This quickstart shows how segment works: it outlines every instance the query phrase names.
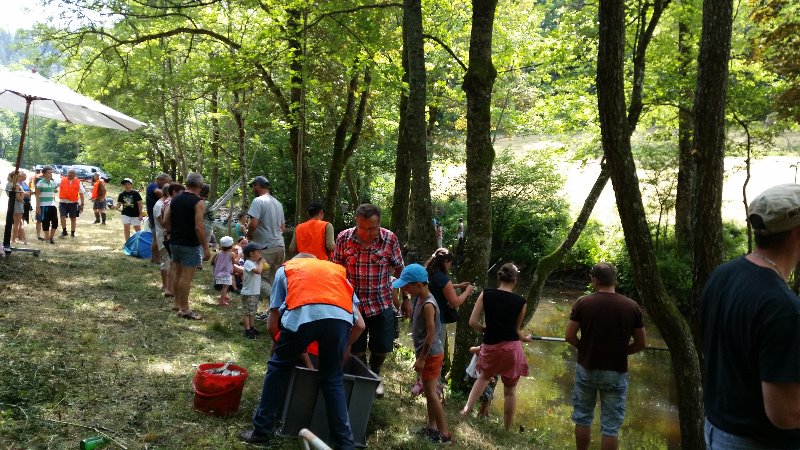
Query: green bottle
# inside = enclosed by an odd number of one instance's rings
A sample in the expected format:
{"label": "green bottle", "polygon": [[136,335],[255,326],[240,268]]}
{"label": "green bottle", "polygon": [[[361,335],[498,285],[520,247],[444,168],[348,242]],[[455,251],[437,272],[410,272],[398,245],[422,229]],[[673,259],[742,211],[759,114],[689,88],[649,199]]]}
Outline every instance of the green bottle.
{"label": "green bottle", "polygon": [[98,449],[110,443],[110,439],[104,436],[97,436],[84,439],[80,442],[80,450],[91,450]]}

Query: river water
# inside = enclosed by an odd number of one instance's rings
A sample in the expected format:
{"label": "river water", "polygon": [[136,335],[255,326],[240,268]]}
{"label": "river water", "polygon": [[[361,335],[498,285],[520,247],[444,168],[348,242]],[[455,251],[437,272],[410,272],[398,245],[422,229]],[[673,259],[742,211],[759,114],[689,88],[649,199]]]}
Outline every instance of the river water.
{"label": "river water", "polygon": [[[531,441],[536,448],[555,449],[574,448],[574,425],[571,421],[574,372],[576,353],[572,347],[563,342],[535,341],[524,345],[530,368],[528,377],[521,378],[517,388],[517,410],[515,423],[532,436]],[[629,387],[625,420],[620,433],[620,449],[680,449],[680,435],[674,382],[672,377],[669,352],[660,350],[647,350],[629,357]],[[546,290],[528,329],[535,335],[562,338],[573,302],[583,293],[577,291]],[[656,329],[645,313],[645,323],[649,347],[667,347]],[[499,382],[490,414],[502,423],[503,393]],[[592,448],[599,448],[600,433],[599,400],[593,427]],[[451,343],[454,338],[454,324],[449,327]]]}

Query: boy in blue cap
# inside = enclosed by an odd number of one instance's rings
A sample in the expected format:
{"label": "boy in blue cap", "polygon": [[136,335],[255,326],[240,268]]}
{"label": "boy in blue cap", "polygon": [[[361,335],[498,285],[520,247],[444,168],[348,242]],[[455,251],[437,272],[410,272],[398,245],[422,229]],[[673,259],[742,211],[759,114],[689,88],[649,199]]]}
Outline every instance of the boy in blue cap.
{"label": "boy in blue cap", "polygon": [[444,350],[443,345],[439,338],[441,323],[439,318],[440,312],[436,301],[428,288],[428,274],[425,268],[418,264],[411,264],[404,268],[399,278],[392,283],[394,288],[401,288],[407,293],[414,297],[414,306],[412,316],[412,338],[416,356],[414,368],[419,374],[422,381],[427,407],[427,426],[423,431],[433,443],[446,445],[452,443],[452,436],[447,429],[443,408],[437,393],[437,383],[441,372],[444,356]]}

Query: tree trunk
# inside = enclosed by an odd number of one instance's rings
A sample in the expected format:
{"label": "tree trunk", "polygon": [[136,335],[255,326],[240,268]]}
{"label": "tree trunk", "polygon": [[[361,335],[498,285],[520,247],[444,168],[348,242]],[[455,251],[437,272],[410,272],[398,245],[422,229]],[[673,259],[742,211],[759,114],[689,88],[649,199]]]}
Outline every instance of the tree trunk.
{"label": "tree trunk", "polygon": [[297,184],[295,202],[295,223],[300,223],[305,219],[303,213],[313,197],[312,180],[308,163],[308,156],[305,146],[303,132],[305,118],[303,106],[304,85],[304,52],[302,38],[302,33],[305,28],[303,21],[303,12],[297,9],[289,9],[287,24],[288,37],[287,41],[290,55],[290,98],[288,123],[290,124],[289,137],[290,151],[294,165]]}
{"label": "tree trunk", "polygon": [[371,81],[371,69],[368,65],[364,71],[364,80],[363,89],[359,98],[358,106],[356,108],[356,92],[358,88],[358,74],[354,74],[349,83],[345,108],[334,136],[332,159],[330,164],[326,196],[324,206],[326,214],[330,221],[334,221],[336,215],[339,189],[344,169],[349,159],[353,154],[357,146],[363,126],[369,95],[369,89]]}
{"label": "tree trunk", "polygon": [[[542,290],[551,272],[556,268],[578,240],[591,214],[596,203],[610,176],[610,171],[604,160],[601,164],[601,171],[586,199],[580,213],[563,242],[556,250],[538,261],[527,296],[527,307],[524,322],[527,324],[537,310]],[[628,136],[632,135],[636,128],[643,108],[643,87],[646,70],[646,52],[657,25],[664,11],[669,4],[669,0],[656,0],[653,4],[646,3],[641,6],[633,48],[633,79],[631,84],[630,103],[627,114]],[[646,20],[648,9],[653,8],[650,19]]]}
{"label": "tree trunk", "polygon": [[526,296],[527,307],[523,325],[527,325],[533,316],[538,307],[542,290],[550,274],[560,264],[564,257],[572,248],[579,238],[586,225],[595,205],[607,183],[611,174],[606,163],[601,162],[601,171],[585,200],[582,208],[565,239],[555,251],[539,259],[536,266],[529,289]]}
{"label": "tree trunk", "polygon": [[[675,202],[675,233],[678,249],[688,254],[691,250],[693,233],[692,226],[692,209],[695,180],[695,164],[692,152],[693,117],[691,111],[691,91],[682,88],[678,105],[678,134],[679,164]],[[688,23],[682,18],[678,24],[678,57],[680,61],[680,74],[684,76],[688,73],[691,61],[690,52],[690,45],[687,41],[690,35]]]}
{"label": "tree trunk", "polygon": [[[489,263],[492,235],[491,174],[495,154],[491,140],[491,107],[492,91],[497,72],[492,62],[492,32],[497,0],[473,0],[472,23],[469,51],[469,64],[462,86],[467,99],[466,179],[468,232],[466,236],[464,261],[460,269],[460,279],[465,280],[474,280],[481,285],[485,285],[487,268]],[[462,391],[467,391],[472,387],[462,381],[463,375],[471,357],[468,348],[478,342],[478,334],[469,327],[468,320],[476,299],[472,295],[460,308],[462,312],[457,323],[453,362],[451,371],[453,386]]]}
{"label": "tree trunk", "polygon": [[406,37],[405,49],[408,59],[409,94],[405,116],[407,133],[405,137],[409,148],[409,159],[412,176],[411,207],[413,208],[413,220],[410,226],[407,247],[407,258],[409,262],[422,262],[436,250],[436,239],[433,223],[430,187],[430,169],[427,152],[426,99],[426,76],[422,21],[421,0],[404,0],[403,32]]}
{"label": "tree trunk", "polygon": [[232,110],[236,125],[237,131],[237,157],[240,170],[240,174],[242,181],[242,210],[247,211],[249,206],[249,188],[247,184],[249,180],[246,159],[246,133],[243,116],[241,109],[240,96],[238,92],[234,92],[234,104]]}
{"label": "tree trunk", "polygon": [[[400,243],[401,247],[406,247],[408,235],[409,201],[411,186],[411,173],[409,151],[407,136],[408,134],[406,116],[405,112],[408,104],[408,98],[405,91],[400,94],[398,136],[395,166],[395,177],[391,221],[391,226]],[[405,33],[403,33],[403,50],[402,63],[404,70],[403,81],[408,83],[408,58],[405,50],[407,46]]]}
{"label": "tree trunk", "polygon": [[609,166],[617,204],[638,290],[650,315],[670,348],[673,374],[676,380],[682,443],[682,448],[701,449],[705,447],[703,436],[703,414],[699,362],[688,324],[670,299],[663,286],[656,264],[653,246],[646,218],[631,148],[628,119],[625,113],[624,72],[625,28],[624,0],[602,0],[599,7],[599,42],[597,80],[598,104],[603,147]]}
{"label": "tree trunk", "polygon": [[692,314],[691,324],[700,348],[700,324],[699,309],[701,292],[710,274],[723,260],[721,205],[724,164],[725,114],[726,91],[731,40],[733,0],[705,0],[703,6],[703,21],[698,63],[698,76],[695,99],[694,148],[697,165],[697,190],[694,219],[694,260],[691,310]]}
{"label": "tree trunk", "polygon": [[220,161],[219,157],[220,151],[220,128],[218,114],[219,103],[218,100],[218,93],[215,89],[211,96],[210,105],[210,110],[211,118],[210,122],[211,130],[211,138],[210,145],[212,162],[211,163],[210,191],[209,198],[209,204],[213,204],[217,197],[217,193],[219,181],[219,171]]}
{"label": "tree trunk", "polygon": [[752,252],[753,246],[752,226],[748,219],[749,215],[749,201],[747,195],[747,188],[751,179],[751,166],[752,138],[748,122],[744,120],[734,113],[733,115],[734,119],[744,130],[746,137],[745,150],[746,148],[745,167],[746,176],[742,186],[742,198],[744,206],[747,237],[747,251],[748,253]]}

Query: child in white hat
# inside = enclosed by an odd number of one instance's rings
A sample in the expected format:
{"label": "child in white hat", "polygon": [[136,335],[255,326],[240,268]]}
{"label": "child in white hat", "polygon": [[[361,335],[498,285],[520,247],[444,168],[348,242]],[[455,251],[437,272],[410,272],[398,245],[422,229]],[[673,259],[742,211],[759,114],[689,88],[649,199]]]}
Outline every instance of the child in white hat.
{"label": "child in white hat", "polygon": [[220,239],[220,250],[215,257],[213,264],[213,272],[215,287],[221,285],[221,293],[219,303],[222,306],[228,306],[229,298],[227,294],[232,283],[233,265],[233,256],[232,249],[234,244],[232,236],[225,236]]}

